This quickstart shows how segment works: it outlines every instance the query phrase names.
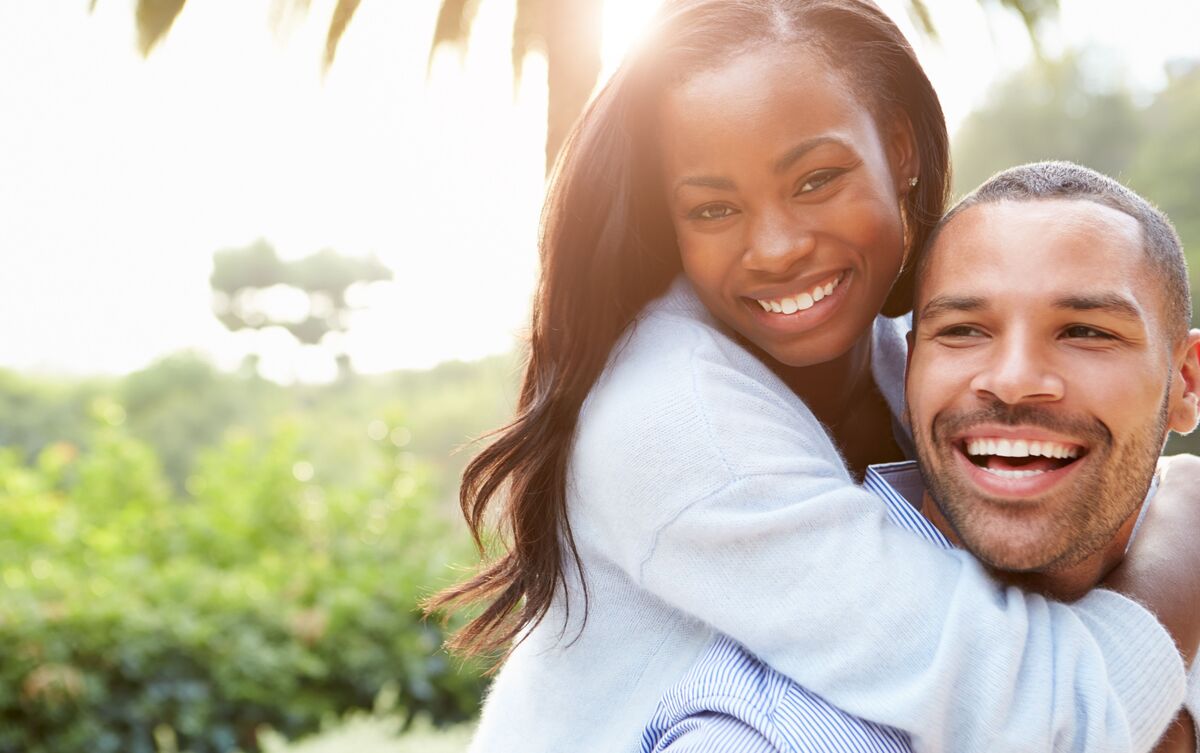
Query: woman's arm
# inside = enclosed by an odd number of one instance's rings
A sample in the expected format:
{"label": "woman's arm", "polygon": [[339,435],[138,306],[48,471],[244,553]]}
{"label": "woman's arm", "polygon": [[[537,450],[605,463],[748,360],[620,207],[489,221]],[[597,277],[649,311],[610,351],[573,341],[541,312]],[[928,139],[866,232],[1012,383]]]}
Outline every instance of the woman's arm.
{"label": "woman's arm", "polygon": [[572,464],[572,487],[582,491],[572,502],[572,524],[587,530],[594,546],[660,599],[731,636],[776,669],[850,713],[908,731],[918,751],[1151,750],[1183,699],[1183,665],[1170,637],[1148,611],[1116,593],[1099,589],[1071,606],[996,585],[967,553],[942,551],[889,523],[882,502],[852,483],[822,427],[790,393],[750,365],[721,363],[722,352],[695,350],[685,358],[651,342],[643,355],[635,341],[623,356],[636,368],[631,386],[617,372],[594,393],[582,417]]}
{"label": "woman's arm", "polygon": [[1200,644],[1200,553],[1200,468],[1200,458],[1190,455],[1180,455],[1161,459],[1159,488],[1124,561],[1107,577],[1102,585],[1127,595],[1143,605],[1158,618],[1175,639],[1186,664],[1191,665]]}

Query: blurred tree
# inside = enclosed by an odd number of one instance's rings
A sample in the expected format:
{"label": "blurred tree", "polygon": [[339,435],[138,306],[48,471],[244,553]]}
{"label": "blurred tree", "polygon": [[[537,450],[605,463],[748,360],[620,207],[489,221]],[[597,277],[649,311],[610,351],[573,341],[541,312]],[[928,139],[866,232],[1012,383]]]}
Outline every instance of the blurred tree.
{"label": "blurred tree", "polygon": [[[548,71],[548,97],[546,167],[548,172],[570,128],[586,104],[597,82],[601,65],[601,21],[604,0],[516,0],[516,14],[512,34],[512,65],[519,80],[526,53],[539,49],[546,55]],[[439,0],[439,10],[430,55],[442,44],[466,45],[481,0]],[[138,0],[137,19],[141,49],[146,55],[167,32],[187,0]],[[1037,47],[1037,33],[1043,22],[1057,13],[1060,0],[976,0],[982,5],[1002,8],[1019,14]],[[324,60],[326,66],[332,64],[341,39],[361,0],[338,0],[327,31]],[[937,38],[936,23],[925,0],[904,0],[908,13],[920,30],[932,38]],[[307,11],[312,0],[275,0],[300,11]]]}
{"label": "blurred tree", "polygon": [[[283,327],[303,345],[321,345],[329,334],[346,332],[351,307],[346,299],[346,292],[352,285],[392,279],[392,273],[376,256],[348,257],[327,249],[297,260],[285,262],[278,257],[273,247],[262,238],[247,246],[216,251],[210,282],[213,292],[213,310],[218,319],[231,331]],[[347,373],[348,361],[344,353],[338,351],[337,356],[342,374]]]}
{"label": "blurred tree", "polygon": [[985,105],[971,114],[960,127],[954,142],[955,194],[962,195],[1000,169],[1026,162],[1048,159],[1063,159],[1077,162],[1117,177],[1124,177],[1143,137],[1143,119],[1130,92],[1123,84],[1103,81],[1089,73],[1086,57],[1073,52],[1056,61],[1038,61],[995,86]]}
{"label": "blurred tree", "polygon": [[[1200,59],[1187,61],[1179,61],[1168,67],[1168,85],[1155,99],[1144,115],[1146,135],[1137,148],[1129,174],[1129,184],[1153,199],[1171,218],[1181,236],[1185,248],[1195,253],[1200,252],[1200,210],[1197,206],[1197,198],[1200,194],[1200,140],[1195,135],[1200,132]],[[1192,264],[1194,282],[1199,264]]]}
{"label": "blurred tree", "polygon": [[[604,0],[518,0],[512,36],[512,65],[519,80],[525,55],[536,48],[546,54],[548,73],[548,98],[546,168],[548,172],[575,120],[582,111],[595,87],[600,71],[601,19]],[[443,42],[465,46],[480,0],[442,0],[430,54]],[[982,4],[1006,8],[1019,14],[1036,43],[1036,31],[1043,21],[1058,11],[1058,0],[977,0]],[[924,0],[906,0],[907,11],[921,30],[932,38],[937,38],[936,24]]]}

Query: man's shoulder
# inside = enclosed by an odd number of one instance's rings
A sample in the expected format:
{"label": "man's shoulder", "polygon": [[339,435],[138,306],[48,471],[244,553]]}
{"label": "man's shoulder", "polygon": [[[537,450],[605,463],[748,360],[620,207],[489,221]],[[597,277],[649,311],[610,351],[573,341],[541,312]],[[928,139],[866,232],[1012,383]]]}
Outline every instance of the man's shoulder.
{"label": "man's shoulder", "polygon": [[682,679],[665,694],[654,717],[643,735],[643,751],[671,751],[670,746],[659,746],[659,741],[669,738],[673,730],[688,727],[702,718],[717,735],[721,733],[723,720],[737,720],[743,730],[752,730],[759,740],[784,753],[813,750],[850,753],[865,750],[906,753],[911,750],[906,735],[899,731],[863,720],[846,713],[773,669],[729,637],[718,634]]}

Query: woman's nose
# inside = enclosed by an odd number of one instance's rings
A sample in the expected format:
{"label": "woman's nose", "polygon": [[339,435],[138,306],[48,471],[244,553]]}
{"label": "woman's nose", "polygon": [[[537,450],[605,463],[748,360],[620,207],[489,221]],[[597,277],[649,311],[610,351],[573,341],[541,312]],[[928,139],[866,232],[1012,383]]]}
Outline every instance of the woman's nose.
{"label": "woman's nose", "polygon": [[744,266],[748,269],[775,275],[786,273],[799,262],[810,256],[815,247],[815,237],[811,229],[798,219],[785,211],[763,212],[748,225],[748,234],[743,259]]}

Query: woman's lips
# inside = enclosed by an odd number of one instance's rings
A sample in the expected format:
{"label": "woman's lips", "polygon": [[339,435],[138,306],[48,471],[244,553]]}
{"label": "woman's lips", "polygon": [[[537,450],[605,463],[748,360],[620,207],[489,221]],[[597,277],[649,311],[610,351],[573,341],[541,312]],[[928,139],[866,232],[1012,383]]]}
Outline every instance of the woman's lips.
{"label": "woman's lips", "polygon": [[[821,300],[815,300],[805,308],[801,309],[798,304],[792,303],[797,307],[790,313],[783,313],[782,299],[770,299],[780,304],[781,311],[765,310],[761,302],[763,299],[744,297],[742,300],[754,321],[770,331],[793,334],[811,329],[818,326],[829,319],[839,307],[853,283],[853,274],[847,269],[819,282],[822,289],[832,284],[831,291],[828,295],[822,293]],[[811,297],[811,293],[802,293],[795,296],[807,295]]]}

